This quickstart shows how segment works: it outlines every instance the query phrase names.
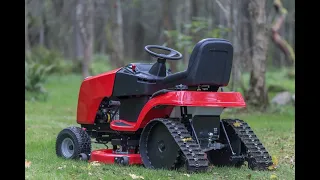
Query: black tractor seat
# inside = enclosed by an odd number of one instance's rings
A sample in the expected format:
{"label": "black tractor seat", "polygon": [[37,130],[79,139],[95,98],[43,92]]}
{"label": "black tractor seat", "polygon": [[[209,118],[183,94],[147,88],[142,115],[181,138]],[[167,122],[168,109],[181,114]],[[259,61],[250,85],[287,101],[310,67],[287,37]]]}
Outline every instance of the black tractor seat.
{"label": "black tractor seat", "polygon": [[197,43],[193,50],[189,60],[188,68],[184,71],[175,73],[164,78],[162,82],[167,86],[170,87],[181,84],[189,86],[208,85],[219,87],[228,85],[230,77],[232,65],[233,55],[233,48],[232,44],[228,41],[223,39],[211,38],[207,38],[209,39],[204,39]]}

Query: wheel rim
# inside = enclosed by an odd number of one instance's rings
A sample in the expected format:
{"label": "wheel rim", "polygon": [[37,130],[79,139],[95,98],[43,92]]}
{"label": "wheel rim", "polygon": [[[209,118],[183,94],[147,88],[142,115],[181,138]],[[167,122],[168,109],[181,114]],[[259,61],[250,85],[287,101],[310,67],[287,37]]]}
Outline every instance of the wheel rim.
{"label": "wheel rim", "polygon": [[62,154],[67,158],[70,158],[74,153],[74,143],[70,138],[66,138],[62,141],[61,150]]}
{"label": "wheel rim", "polygon": [[158,149],[160,152],[164,152],[166,148],[164,143],[163,140],[160,140],[158,143]]}

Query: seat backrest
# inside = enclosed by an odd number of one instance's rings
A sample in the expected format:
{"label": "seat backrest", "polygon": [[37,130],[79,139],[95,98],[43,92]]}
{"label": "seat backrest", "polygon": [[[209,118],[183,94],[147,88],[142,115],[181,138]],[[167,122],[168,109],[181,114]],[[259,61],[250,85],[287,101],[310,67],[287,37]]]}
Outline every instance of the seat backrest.
{"label": "seat backrest", "polygon": [[187,75],[184,81],[185,84],[189,86],[206,85],[223,86],[227,86],[229,82],[231,72],[233,57],[233,48],[232,44],[228,41],[223,39],[213,38],[208,38],[202,40],[198,42],[194,48],[190,57],[188,67],[186,71]]}

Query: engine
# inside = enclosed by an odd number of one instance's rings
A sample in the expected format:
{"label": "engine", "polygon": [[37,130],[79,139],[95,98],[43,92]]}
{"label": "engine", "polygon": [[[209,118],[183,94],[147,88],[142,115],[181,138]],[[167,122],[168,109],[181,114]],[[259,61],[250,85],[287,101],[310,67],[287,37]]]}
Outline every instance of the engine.
{"label": "engine", "polygon": [[95,122],[98,123],[109,123],[113,120],[118,120],[119,118],[119,113],[120,101],[115,101],[105,98],[101,103],[97,112]]}

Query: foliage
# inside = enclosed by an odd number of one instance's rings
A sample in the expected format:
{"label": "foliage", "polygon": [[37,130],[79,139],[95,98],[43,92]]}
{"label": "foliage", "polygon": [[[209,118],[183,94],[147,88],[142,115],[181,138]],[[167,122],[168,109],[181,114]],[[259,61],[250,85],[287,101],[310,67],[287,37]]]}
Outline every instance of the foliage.
{"label": "foliage", "polygon": [[67,74],[72,72],[73,65],[71,61],[66,61],[61,54],[56,51],[49,50],[43,47],[39,46],[38,47],[34,47],[31,51],[26,53],[25,60],[25,100],[47,100],[48,93],[43,85],[46,81],[49,75],[56,74]]}
{"label": "foliage", "polygon": [[[295,92],[295,79],[289,78],[287,74],[293,70],[290,68],[282,68],[280,69],[269,69],[266,73],[266,86],[268,89],[269,97],[270,99],[274,97],[275,93],[279,92],[284,90],[293,93]],[[246,89],[248,88],[249,84],[250,77],[250,73],[244,72],[246,73],[243,73],[244,84]],[[235,90],[237,90],[238,91],[243,91],[239,88]]]}
{"label": "foliage", "polygon": [[192,34],[196,34],[202,31],[203,30],[207,29],[208,25],[207,21],[205,20],[207,19],[201,18],[194,18],[191,23],[192,24],[187,24],[186,23],[185,28],[189,29],[188,28],[190,29]]}
{"label": "foliage", "polygon": [[84,60],[79,60],[79,59],[75,61],[74,60],[73,65],[71,69],[71,72],[75,74],[81,74],[82,70],[82,61]]}
{"label": "foliage", "polygon": [[268,87],[268,92],[271,93],[277,93],[285,91],[286,91],[288,90],[284,87],[276,84],[270,84]]}
{"label": "foliage", "polygon": [[210,37],[221,38],[226,36],[228,32],[232,31],[228,28],[223,27],[223,26],[218,27],[220,28],[216,28],[210,31],[208,31],[207,36]]}
{"label": "foliage", "polygon": [[47,74],[54,74],[56,73],[61,74],[65,74],[70,73],[73,65],[70,61],[66,61],[63,57],[61,53],[57,52],[58,51],[49,50],[41,46],[37,46],[32,49],[30,53],[26,56],[26,61],[29,63],[34,63],[39,64],[45,67],[50,67],[50,69]]}
{"label": "foliage", "polygon": [[[295,79],[290,78],[286,75],[293,70],[290,68],[285,68],[277,69],[279,68],[275,69],[269,69],[266,73],[266,85],[268,92],[268,97],[270,101],[280,92],[287,91],[293,94],[295,93]],[[249,88],[250,73],[246,72],[245,71],[242,75],[243,83],[243,87],[238,87],[234,90],[239,92],[243,95],[245,95],[245,91]],[[267,110],[268,112],[270,111],[279,113],[286,109],[286,107],[270,104],[270,105]],[[255,112],[260,109],[258,109],[254,107],[249,104],[247,104],[246,112]],[[230,86],[231,85],[228,86],[223,88],[225,92],[231,91]],[[235,112],[244,111],[241,109],[230,109],[230,111]]]}
{"label": "foliage", "polygon": [[109,70],[111,70],[112,67],[109,59],[109,56],[108,56],[101,54],[95,54],[93,57],[93,61],[90,68],[91,70],[91,74],[95,75],[98,74],[105,72]]}
{"label": "foliage", "polygon": [[[110,71],[112,66],[110,64],[109,58],[107,55],[99,54],[94,54],[90,64],[89,67],[89,72],[91,75],[95,75],[108,71],[109,69]],[[81,74],[82,70],[82,60],[77,60],[79,61],[75,61],[73,64],[71,72],[77,74]]]}
{"label": "foliage", "polygon": [[[205,19],[198,18],[194,20],[189,24],[184,24],[184,29],[191,33],[189,34],[191,35],[187,35],[184,33],[180,32],[177,30],[172,30],[164,31],[165,35],[173,42],[173,48],[181,52],[185,49],[186,49],[188,53],[191,53],[194,45],[196,43],[201,39],[208,38],[208,37],[213,38],[221,38],[225,37],[230,30],[230,29],[220,26],[217,27],[212,29],[209,29],[207,20]],[[166,41],[165,45],[168,43]]]}
{"label": "foliage", "polygon": [[[171,31],[166,31],[164,32],[165,34],[169,39],[173,41],[173,48],[181,52],[183,52],[184,48],[187,48],[188,52],[191,53],[193,44],[191,36],[185,35],[176,30],[169,30]],[[166,45],[167,43],[163,44]]]}
{"label": "foliage", "polygon": [[292,80],[296,79],[295,78],[295,69],[290,70],[287,74],[287,77]]}
{"label": "foliage", "polygon": [[[226,28],[222,26],[217,26],[216,28],[210,29],[207,20],[202,18],[194,18],[194,20],[192,20],[190,24],[184,24],[183,28],[190,33],[186,34],[177,30],[172,30],[164,31],[164,33],[168,39],[172,42],[172,47],[170,47],[184,53],[185,49],[189,55],[190,53],[191,55],[194,45],[200,40],[206,38],[224,38],[230,30],[230,29]],[[185,69],[186,64],[184,62],[180,62],[177,67],[178,67],[178,71],[179,70]],[[167,42],[163,45],[165,46],[169,43]]]}
{"label": "foliage", "polygon": [[29,61],[25,61],[25,99],[28,100],[46,100],[47,98],[47,92],[43,86],[48,76],[49,72],[53,69],[54,65],[45,66],[41,64],[35,62]]}

